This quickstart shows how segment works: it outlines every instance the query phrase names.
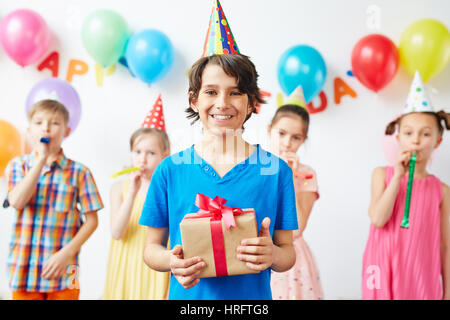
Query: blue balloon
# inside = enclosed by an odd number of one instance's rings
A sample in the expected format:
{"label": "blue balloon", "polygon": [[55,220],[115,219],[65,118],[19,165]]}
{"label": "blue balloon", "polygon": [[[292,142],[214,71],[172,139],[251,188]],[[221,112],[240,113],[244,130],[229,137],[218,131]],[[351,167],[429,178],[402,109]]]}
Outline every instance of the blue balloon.
{"label": "blue balloon", "polygon": [[327,72],[325,62],[320,53],[315,49],[306,45],[299,45],[290,48],[283,53],[278,63],[278,80],[281,87],[285,94],[290,95],[300,84],[302,87],[306,102],[310,102],[315,96],[319,94],[325,82]]}
{"label": "blue balloon", "polygon": [[174,51],[171,42],[167,36],[160,31],[153,29],[146,29],[132,35],[128,42],[125,54],[125,58],[131,73],[146,83],[153,83],[164,77],[168,72],[173,64],[174,56]]}

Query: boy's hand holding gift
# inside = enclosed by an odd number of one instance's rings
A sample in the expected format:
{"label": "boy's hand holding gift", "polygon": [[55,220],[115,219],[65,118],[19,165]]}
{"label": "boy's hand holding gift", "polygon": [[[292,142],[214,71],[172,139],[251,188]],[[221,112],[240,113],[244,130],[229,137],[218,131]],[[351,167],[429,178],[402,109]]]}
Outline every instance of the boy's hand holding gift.
{"label": "boy's hand holding gift", "polygon": [[257,233],[256,217],[253,209],[230,208],[224,205],[226,200],[219,197],[213,199],[198,193],[195,204],[201,209],[196,213],[186,215],[180,224],[183,246],[182,250],[178,245],[171,252],[171,270],[185,288],[193,286],[199,282],[198,278],[255,273],[262,271],[272,265],[272,255],[273,243],[269,231],[270,219],[266,218],[262,223],[260,234]]}
{"label": "boy's hand holding gift", "polygon": [[183,257],[183,250],[181,245],[176,245],[170,252],[170,268],[173,275],[184,288],[188,289],[196,285],[199,281],[198,277],[201,271],[206,265],[200,257],[193,257],[185,259]]}
{"label": "boy's hand holding gift", "polygon": [[241,245],[236,248],[238,253],[237,258],[242,261],[246,262],[247,267],[253,270],[258,271],[262,271],[272,266],[273,261],[272,257],[273,249],[273,243],[271,235],[269,230],[270,222],[270,218],[265,218],[262,222],[260,231],[257,238],[245,239],[241,241]]}

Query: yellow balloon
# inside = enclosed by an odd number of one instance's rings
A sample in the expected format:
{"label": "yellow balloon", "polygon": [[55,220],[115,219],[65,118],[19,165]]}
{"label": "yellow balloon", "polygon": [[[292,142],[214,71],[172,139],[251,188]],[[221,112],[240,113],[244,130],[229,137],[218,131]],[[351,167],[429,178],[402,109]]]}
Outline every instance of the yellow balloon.
{"label": "yellow balloon", "polygon": [[22,154],[22,140],[21,135],[17,129],[13,125],[6,121],[0,119],[0,177],[4,176],[4,171],[9,161],[15,157]]}
{"label": "yellow balloon", "polygon": [[450,60],[450,34],[446,26],[440,22],[434,19],[423,19],[415,22],[408,27],[403,33],[400,40],[399,50],[401,63],[412,76],[415,72],[417,69],[425,82],[432,78],[443,70]]}

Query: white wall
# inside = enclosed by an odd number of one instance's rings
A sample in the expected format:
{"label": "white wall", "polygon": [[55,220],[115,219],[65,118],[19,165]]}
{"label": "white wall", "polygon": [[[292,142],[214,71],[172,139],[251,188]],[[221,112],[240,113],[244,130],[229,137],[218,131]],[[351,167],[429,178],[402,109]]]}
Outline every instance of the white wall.
{"label": "white wall", "polygon": [[[265,128],[276,109],[275,94],[281,91],[277,80],[276,66],[281,53],[294,44],[310,44],[321,52],[327,64],[328,74],[324,89],[330,103],[324,112],[312,115],[309,140],[299,153],[302,161],[314,167],[318,174],[321,197],[314,208],[305,236],[318,262],[326,299],[360,299],[361,262],[369,225],[367,214],[371,172],[374,167],[387,164],[380,143],[385,125],[402,110],[412,79],[402,67],[392,82],[378,94],[371,92],[345,73],[350,67],[350,57],[353,46],[363,35],[376,32],[384,33],[397,44],[401,34],[408,25],[421,18],[432,17],[450,26],[450,2],[445,0],[382,1],[342,0],[299,1],[295,0],[262,1],[222,0],[222,5],[241,52],[251,57],[260,73],[260,87],[273,94],[259,116],[253,116],[247,124],[246,135],[251,142],[266,145]],[[129,163],[128,140],[130,135],[140,124],[159,93],[162,92],[167,131],[172,141],[173,152],[189,147],[198,137],[199,126],[191,127],[182,112],[187,105],[187,69],[201,54],[209,20],[211,5],[210,0],[182,1],[97,0],[93,1],[5,0],[0,2],[0,18],[17,8],[30,8],[40,13],[48,23],[56,39],[53,48],[61,54],[59,78],[65,79],[69,59],[80,59],[86,61],[90,67],[88,74],[74,78],[72,83],[82,99],[82,116],[78,129],[62,144],[68,156],[87,165],[93,172],[106,206],[99,214],[99,227],[83,248],[81,254],[81,299],[98,299],[102,293],[109,240],[109,189],[113,181],[107,176]],[[177,53],[174,65],[167,77],[150,87],[130,76],[127,70],[119,65],[115,73],[105,79],[103,87],[96,86],[94,63],[83,47],[80,28],[83,20],[90,12],[101,7],[119,11],[135,32],[145,28],[156,28],[164,32],[171,40]],[[35,83],[50,76],[49,71],[37,72],[36,65],[20,68],[0,49],[0,119],[11,121],[22,133],[26,130],[25,98]],[[13,212],[9,210],[0,209],[0,295],[8,292],[6,276],[4,270]],[[428,92],[435,106],[448,107],[450,99],[450,66],[427,84]],[[447,133],[430,170],[447,183],[450,183],[450,143]],[[336,106],[333,101],[333,81],[336,76],[343,78],[358,94],[358,98],[344,97],[340,105]],[[380,15],[379,30],[368,24],[367,8],[372,5],[378,6]],[[5,198],[5,180],[0,182],[0,197]]]}

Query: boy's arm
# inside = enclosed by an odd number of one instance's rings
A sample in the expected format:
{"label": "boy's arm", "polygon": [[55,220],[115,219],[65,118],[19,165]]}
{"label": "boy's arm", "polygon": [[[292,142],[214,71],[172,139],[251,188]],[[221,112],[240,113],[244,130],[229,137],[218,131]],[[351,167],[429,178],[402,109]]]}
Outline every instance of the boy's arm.
{"label": "boy's arm", "polygon": [[443,299],[446,300],[450,300],[450,189],[447,185],[443,184],[443,199],[441,203],[441,244],[440,249],[442,269],[442,273],[444,294]]}
{"label": "boy's arm", "polygon": [[274,238],[273,236],[274,243],[274,247],[272,257],[272,262],[271,269],[277,272],[281,272],[289,270],[294,264],[296,259],[295,251],[292,242],[293,241],[292,234],[293,232],[290,230],[274,230]]}
{"label": "boy's arm", "polygon": [[45,164],[46,160],[44,157],[37,157],[33,167],[28,172],[21,181],[16,184],[8,193],[8,202],[14,209],[19,210],[23,209],[27,204],[29,202],[35,191],[40,174],[42,169]]}
{"label": "boy's arm", "polygon": [[164,228],[148,227],[146,243],[144,249],[144,262],[151,268],[157,271],[163,272],[170,271],[170,267],[169,263],[170,259],[169,251],[168,251],[166,246],[168,238],[168,228]]}
{"label": "boy's arm", "polygon": [[51,256],[49,260],[45,264],[42,271],[42,277],[49,280],[52,279],[57,279],[61,277],[65,274],[67,266],[71,259],[80,251],[81,247],[93,233],[97,227],[98,221],[97,211],[91,211],[86,213],[85,214],[86,220],[71,241],[57,252]]}
{"label": "boy's arm", "polygon": [[151,268],[157,271],[170,271],[181,285],[186,289],[188,289],[196,285],[200,281],[197,277],[200,273],[201,269],[207,265],[198,257],[193,257],[186,259],[183,258],[183,251],[181,245],[177,245],[171,250],[167,250],[168,228],[148,227],[146,244],[144,250],[144,262]]}

